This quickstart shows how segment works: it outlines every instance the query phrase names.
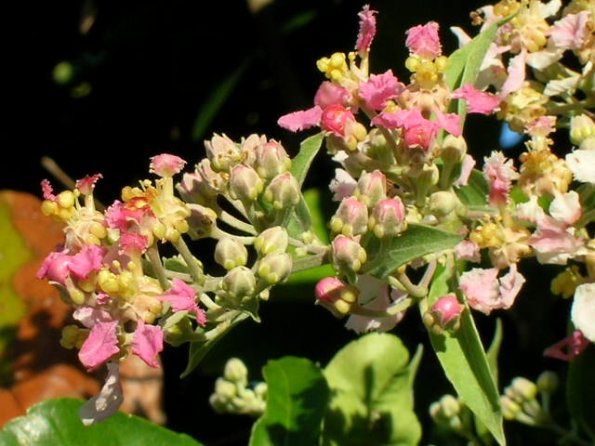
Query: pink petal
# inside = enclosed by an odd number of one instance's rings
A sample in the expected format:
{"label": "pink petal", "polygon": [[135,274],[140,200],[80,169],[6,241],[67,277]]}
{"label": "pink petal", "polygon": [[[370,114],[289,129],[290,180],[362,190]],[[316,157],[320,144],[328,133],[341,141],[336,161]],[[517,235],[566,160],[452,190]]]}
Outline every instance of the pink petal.
{"label": "pink petal", "polygon": [[118,325],[118,321],[100,322],[94,325],[89,335],[83,344],[78,355],[80,361],[87,369],[91,370],[103,364],[120,351],[116,334],[116,329]]}
{"label": "pink petal", "polygon": [[171,177],[178,173],[182,170],[186,163],[186,161],[179,157],[171,154],[164,153],[151,158],[150,168],[150,172],[158,175],[162,177]]}
{"label": "pink petal", "polygon": [[148,246],[148,238],[142,235],[128,232],[122,233],[118,242],[120,247],[120,254],[131,253],[144,253]]}
{"label": "pink petal", "polygon": [[103,178],[102,174],[98,173],[93,175],[84,177],[83,179],[79,179],[76,183],[76,188],[84,195],[88,195],[92,194],[94,188],[96,183],[99,179]]}
{"label": "pink petal", "polygon": [[588,25],[590,15],[588,11],[582,11],[577,14],[567,14],[566,16],[554,23],[550,29],[550,37],[555,47],[559,48],[576,50],[582,48],[589,36],[589,30]]}
{"label": "pink petal", "polygon": [[409,49],[411,54],[415,54],[421,57],[430,58],[434,58],[439,56],[442,54],[442,50],[438,32],[439,27],[438,23],[432,21],[424,25],[420,25],[410,28],[406,33],[407,37],[406,41],[406,45]]}
{"label": "pink petal", "polygon": [[507,309],[511,307],[526,280],[517,270],[516,264],[512,264],[508,273],[499,279],[500,284],[499,289],[501,300],[501,304],[500,308]]}
{"label": "pink petal", "polygon": [[322,114],[322,110],[318,105],[306,110],[302,110],[287,114],[278,119],[277,124],[283,128],[295,132],[311,128],[319,125]]}
{"label": "pink petal", "polygon": [[96,272],[100,270],[102,266],[103,250],[99,247],[95,245],[87,245],[82,248],[81,251],[72,257],[69,266],[70,271],[79,279],[85,279],[92,272]]}
{"label": "pink petal", "polygon": [[63,284],[68,276],[70,270],[69,268],[73,258],[67,254],[67,250],[59,252],[51,252],[44,260],[36,275],[37,279],[45,279]]}
{"label": "pink petal", "polygon": [[462,132],[460,122],[460,117],[454,113],[450,113],[444,114],[437,110],[436,115],[436,123],[442,128],[454,136],[461,136]]}
{"label": "pink petal", "polygon": [[549,347],[543,352],[544,356],[562,360],[565,361],[572,361],[584,351],[588,347],[590,343],[583,335],[581,331],[576,330],[569,336]]}
{"label": "pink petal", "polygon": [[314,98],[314,104],[322,109],[332,105],[338,104],[346,107],[351,100],[351,94],[347,89],[329,81],[324,81],[318,89]]}
{"label": "pink petal", "polygon": [[474,268],[462,274],[459,283],[460,289],[464,294],[470,306],[476,310],[489,314],[494,308],[494,304],[497,303],[499,297],[497,275],[498,277],[498,269],[494,268],[486,269],[478,268]]}
{"label": "pink petal", "polygon": [[134,333],[132,344],[132,352],[138,356],[148,365],[155,368],[159,367],[158,355],[163,349],[163,343],[164,337],[163,332],[160,327],[153,325],[148,325],[143,322],[145,321],[140,320]]}
{"label": "pink petal", "polygon": [[505,81],[498,96],[500,99],[504,99],[509,94],[521,88],[525,80],[526,75],[525,68],[527,56],[527,52],[524,48],[520,53],[510,60],[508,70],[508,76]]}
{"label": "pink petal", "polygon": [[181,280],[176,278],[172,282],[172,286],[169,291],[158,297],[161,300],[169,302],[173,310],[177,312],[180,311],[186,311],[195,314],[197,322],[201,326],[206,324],[206,317],[203,310],[198,307],[195,299],[196,295],[196,291],[191,287]]}
{"label": "pink petal", "polygon": [[395,98],[406,88],[403,84],[399,82],[390,69],[384,73],[379,75],[372,74],[367,82],[360,83],[359,90],[359,94],[367,107],[374,110],[379,110],[383,109],[387,101]]}
{"label": "pink petal", "polygon": [[472,84],[467,84],[453,91],[452,98],[457,99],[464,99],[467,103],[467,111],[470,113],[477,113],[487,115],[493,113],[500,103],[500,99],[496,96],[490,93],[480,91],[474,88]]}
{"label": "pink petal", "polygon": [[45,179],[41,181],[41,187],[43,195],[43,199],[51,201],[56,201],[57,199],[56,195],[53,194],[53,189],[49,180]]}
{"label": "pink petal", "polygon": [[365,5],[362,10],[358,15],[360,19],[360,26],[355,48],[359,53],[368,52],[376,33],[376,20],[375,15],[377,11],[369,9],[369,5]]}

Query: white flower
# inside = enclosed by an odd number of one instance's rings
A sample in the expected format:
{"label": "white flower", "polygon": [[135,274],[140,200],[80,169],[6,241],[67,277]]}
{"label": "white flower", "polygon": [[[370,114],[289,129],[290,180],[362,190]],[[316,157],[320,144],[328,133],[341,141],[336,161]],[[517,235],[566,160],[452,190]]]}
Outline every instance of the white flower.
{"label": "white flower", "polygon": [[571,311],[571,319],[576,329],[580,330],[586,338],[595,343],[595,283],[588,283],[577,286]]}

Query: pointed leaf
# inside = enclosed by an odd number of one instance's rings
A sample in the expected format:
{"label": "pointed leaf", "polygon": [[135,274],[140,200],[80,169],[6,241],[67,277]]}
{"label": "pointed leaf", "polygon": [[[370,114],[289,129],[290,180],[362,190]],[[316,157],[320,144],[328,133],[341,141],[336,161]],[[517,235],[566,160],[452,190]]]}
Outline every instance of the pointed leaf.
{"label": "pointed leaf", "polygon": [[[468,306],[462,315],[460,328],[453,334],[445,333],[441,335],[437,335],[428,330],[432,345],[447,377],[462,400],[491,433],[501,446],[506,444],[503,429],[503,419],[500,406],[498,390],[485,352],[480,339]],[[448,282],[451,278],[444,267],[439,267],[433,281],[428,300],[428,306],[449,291]]]}
{"label": "pointed leaf", "polygon": [[302,186],[306,176],[315,157],[320,149],[324,136],[325,135],[321,132],[309,137],[301,143],[299,152],[292,160],[291,173],[297,180],[299,185]]}
{"label": "pointed leaf", "polygon": [[593,378],[593,370],[595,370],[595,347],[591,344],[585,351],[570,363],[567,381],[567,402],[570,413],[574,421],[595,441],[595,381]]}
{"label": "pointed leaf", "polygon": [[250,446],[282,445],[289,446],[313,445],[317,444],[323,415],[326,408],[329,392],[328,386],[320,368],[306,358],[285,357],[278,360],[269,361],[262,371],[267,384],[267,401],[265,413],[254,426],[250,442]]}
{"label": "pointed leaf", "polygon": [[389,245],[381,254],[364,265],[364,272],[379,278],[384,279],[400,266],[410,261],[423,256],[429,254],[452,248],[461,240],[460,236],[427,226],[411,224],[406,231],[397,237],[390,240]]}
{"label": "pointed leaf", "polygon": [[108,444],[112,446],[159,445],[184,446],[199,446],[199,443],[187,435],[179,434],[159,426],[139,417],[118,413],[106,420],[93,426],[85,427],[78,416],[78,411],[82,404],[80,400],[68,399],[56,399],[45,401],[30,408],[26,415],[15,419],[6,425],[0,433],[0,443],[4,446],[18,446],[22,445],[37,446],[59,445],[64,446],[104,446]]}
{"label": "pointed leaf", "polygon": [[409,353],[397,336],[384,333],[371,333],[349,344],[337,353],[326,368],[324,373],[330,385],[332,398],[324,421],[323,444],[342,446],[369,444],[414,445],[419,442],[421,435],[421,428],[413,409],[413,379],[421,354],[419,349],[413,361],[409,362]]}

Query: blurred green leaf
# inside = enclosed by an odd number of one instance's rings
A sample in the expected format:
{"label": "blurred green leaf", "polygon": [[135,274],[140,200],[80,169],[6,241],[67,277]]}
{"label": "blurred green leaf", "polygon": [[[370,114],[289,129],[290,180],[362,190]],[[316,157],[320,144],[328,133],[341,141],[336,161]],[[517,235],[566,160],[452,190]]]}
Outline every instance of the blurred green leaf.
{"label": "blurred green leaf", "polygon": [[[468,406],[477,418],[491,433],[501,446],[506,444],[503,429],[503,419],[500,406],[498,389],[468,305],[461,316],[461,327],[454,333],[446,332],[440,335],[436,335],[429,329],[428,333],[433,347],[447,377],[464,403]],[[446,268],[439,266],[433,280],[428,299],[428,306],[432,305],[438,298],[450,291],[448,282],[452,279]]]}
{"label": "blurred green leaf", "polygon": [[421,436],[421,427],[413,409],[413,380],[421,355],[420,349],[413,360],[409,363],[409,353],[398,337],[384,333],[370,333],[350,343],[338,352],[325,369],[324,373],[331,389],[331,401],[325,417],[322,445],[342,446],[357,445],[417,445]]}
{"label": "blurred green leaf", "polygon": [[591,344],[587,349],[570,363],[568,373],[566,389],[567,401],[571,416],[578,426],[595,441],[595,381],[593,378],[593,372],[595,369],[595,347]]}
{"label": "blurred green leaf", "polygon": [[263,375],[267,384],[267,401],[265,413],[254,425],[250,442],[250,446],[274,446],[281,445],[292,446],[313,445],[318,443],[321,423],[326,407],[329,395],[329,390],[324,376],[320,368],[306,358],[285,357],[278,360],[269,361],[263,369]]}
{"label": "blurred green leaf", "polygon": [[407,230],[398,236],[390,240],[389,244],[384,251],[364,265],[364,272],[379,278],[384,279],[400,266],[410,261],[428,254],[452,248],[461,240],[460,236],[431,227],[415,224],[410,224]]}
{"label": "blurred green leaf", "polygon": [[240,65],[231,73],[226,77],[216,86],[211,94],[199,110],[194,122],[192,130],[192,141],[199,142],[203,140],[208,129],[219,112],[231,95],[250,64],[251,58],[247,56]]}
{"label": "blurred green leaf", "polygon": [[455,191],[458,197],[465,206],[471,209],[475,209],[483,207],[487,205],[487,199],[489,192],[489,186],[482,172],[478,170],[473,169],[469,177],[468,184],[459,188],[455,188]]}
{"label": "blurred green leaf", "polygon": [[171,431],[139,417],[118,413],[106,420],[88,427],[84,426],[78,416],[78,411],[82,404],[80,400],[68,399],[56,399],[45,401],[30,408],[25,416],[17,418],[6,424],[0,434],[0,445],[5,446],[84,446],[134,446],[157,445],[180,446],[200,446],[200,443],[188,436]]}

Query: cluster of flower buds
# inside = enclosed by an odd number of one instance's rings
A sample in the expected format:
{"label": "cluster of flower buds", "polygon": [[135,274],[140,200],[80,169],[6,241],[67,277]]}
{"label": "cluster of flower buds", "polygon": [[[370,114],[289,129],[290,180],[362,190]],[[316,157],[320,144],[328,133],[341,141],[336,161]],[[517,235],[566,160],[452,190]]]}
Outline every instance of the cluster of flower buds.
{"label": "cluster of flower buds", "polygon": [[447,394],[442,396],[439,400],[431,404],[429,410],[431,418],[436,424],[445,428],[459,435],[469,438],[474,431],[473,422],[473,418],[471,412],[464,403],[452,395]]}
{"label": "cluster of flower buds", "polygon": [[210,397],[209,401],[214,410],[220,413],[247,415],[255,417],[262,415],[266,407],[267,385],[263,382],[259,382],[252,386],[248,386],[248,371],[244,363],[239,358],[231,358],[226,363],[223,376],[216,380],[214,392]]}
{"label": "cluster of flower buds", "polygon": [[510,420],[514,420],[527,425],[535,426],[546,425],[551,422],[551,416],[549,412],[550,400],[550,396],[558,387],[559,379],[555,373],[549,371],[545,371],[538,376],[536,383],[522,377],[517,377],[513,379],[511,383],[505,390],[500,400],[504,418]]}

